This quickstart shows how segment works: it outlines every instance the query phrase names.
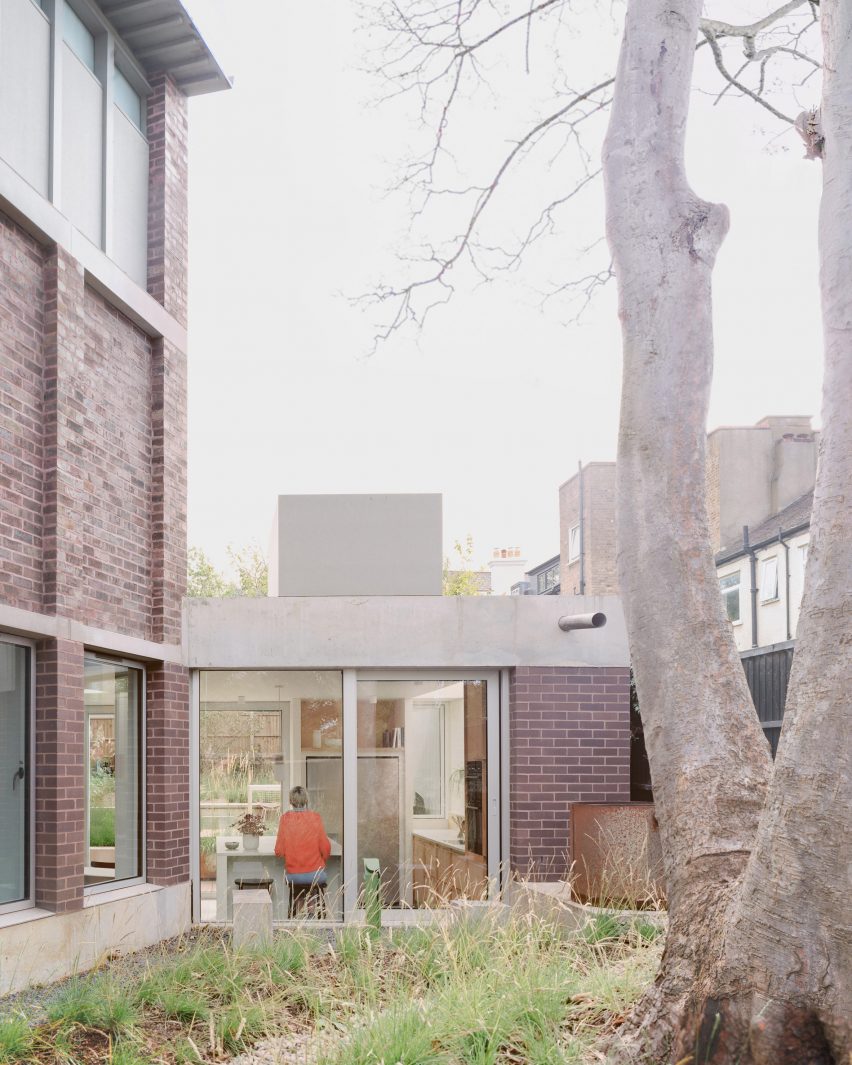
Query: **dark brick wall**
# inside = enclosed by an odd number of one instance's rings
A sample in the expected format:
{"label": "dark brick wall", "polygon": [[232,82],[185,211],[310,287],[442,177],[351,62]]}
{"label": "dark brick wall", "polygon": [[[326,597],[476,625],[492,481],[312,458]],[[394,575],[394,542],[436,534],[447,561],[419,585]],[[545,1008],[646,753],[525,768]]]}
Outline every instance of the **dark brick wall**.
{"label": "dark brick wall", "polygon": [[548,880],[564,877],[570,866],[570,803],[577,801],[630,801],[630,724],[629,667],[516,667],[510,681],[510,793],[511,869],[529,879]]}
{"label": "dark brick wall", "polygon": [[150,639],[153,631],[151,568],[152,540],[152,343],[146,335],[85,284],[82,267],[59,248],[51,274],[45,399],[46,480],[48,508],[45,514],[45,609],[112,631]]}
{"label": "dark brick wall", "polygon": [[43,456],[42,420],[43,410],[44,251],[39,244],[4,215],[0,214],[0,423],[0,595],[3,602],[25,609],[40,610],[42,591],[42,556]]}
{"label": "dark brick wall", "polygon": [[189,876],[189,697],[188,670],[178,666],[167,665],[148,671],[147,732],[147,878],[149,882],[164,885],[186,881]]}
{"label": "dark brick wall", "polygon": [[84,820],[84,654],[82,644],[69,641],[43,640],[36,645],[35,804],[35,883],[36,905],[59,912],[80,908],[83,900]]}
{"label": "dark brick wall", "polygon": [[181,641],[181,600],[186,590],[187,484],[186,461],[187,435],[187,376],[185,355],[161,338],[154,346],[152,364],[153,397],[152,402],[151,590],[152,598],[153,639],[176,643]]}

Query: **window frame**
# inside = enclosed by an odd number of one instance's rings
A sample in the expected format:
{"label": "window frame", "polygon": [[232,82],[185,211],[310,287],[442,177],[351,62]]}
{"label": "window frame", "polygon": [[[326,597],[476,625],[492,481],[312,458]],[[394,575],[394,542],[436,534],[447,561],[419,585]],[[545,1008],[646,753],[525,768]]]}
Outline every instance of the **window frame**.
{"label": "window frame", "polygon": [[25,856],[28,864],[26,872],[27,893],[25,898],[10,903],[0,904],[0,917],[10,914],[35,908],[36,853],[35,842],[36,811],[35,804],[35,770],[36,764],[35,735],[36,645],[34,641],[5,632],[0,632],[0,643],[23,647],[29,651],[26,727],[26,742],[25,747],[28,758],[25,779],[28,792],[25,807],[27,815]]}
{"label": "window frame", "polygon": [[[761,566],[760,585],[760,604],[767,604],[779,601],[779,577],[778,554],[766,557],[760,559]],[[770,565],[774,568],[774,589],[771,595],[766,595],[764,591],[767,579],[767,572]]]}
{"label": "window frame", "polygon": [[[84,660],[83,683],[85,687],[85,664],[90,661],[108,665],[135,669],[140,672],[140,699],[139,716],[140,720],[139,797],[139,822],[141,857],[140,863],[141,869],[137,876],[108,881],[101,884],[83,885],[84,898],[107,892],[143,885],[147,883],[147,667],[139,661],[107,655],[84,649]],[[84,769],[84,823],[88,826],[89,805],[88,784],[88,751],[86,751]],[[84,713],[84,745],[88,740],[88,732]],[[88,848],[87,838],[83,847]]]}
{"label": "window frame", "polygon": [[[724,574],[717,574],[721,599],[726,619],[731,625],[742,625],[742,601],[741,597],[742,579],[741,569],[737,569]],[[737,609],[737,619],[731,617],[727,606],[729,598],[733,593],[736,589]],[[736,576],[736,584],[731,583],[726,587],[721,584],[725,580]]]}

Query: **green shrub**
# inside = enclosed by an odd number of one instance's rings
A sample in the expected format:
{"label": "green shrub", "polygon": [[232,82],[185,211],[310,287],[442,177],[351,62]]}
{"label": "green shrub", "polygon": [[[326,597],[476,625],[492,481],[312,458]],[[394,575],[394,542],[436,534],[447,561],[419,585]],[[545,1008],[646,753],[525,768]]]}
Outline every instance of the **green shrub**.
{"label": "green shrub", "polygon": [[48,1020],[67,1028],[74,1025],[100,1030],[111,1035],[119,1035],[130,1030],[139,1017],[136,1004],[123,988],[106,975],[92,978],[73,978],[47,1007]]}
{"label": "green shrub", "polygon": [[321,1065],[378,1065],[382,1063],[397,1065],[449,1065],[450,1059],[433,1045],[433,1035],[419,1008],[409,1002],[396,1002],[356,1030],[353,1036],[337,1050],[321,1059]]}
{"label": "green shrub", "polygon": [[198,992],[190,989],[167,989],[161,991],[152,1004],[158,1005],[167,1016],[191,1024],[197,1020],[206,1020],[210,1012],[209,1006],[205,997]]}
{"label": "green shrub", "polygon": [[599,914],[585,927],[583,934],[586,942],[593,943],[616,940],[623,936],[623,928],[621,922],[616,916],[609,914]]}
{"label": "green shrub", "polygon": [[225,1050],[233,1052],[265,1033],[267,1019],[265,1010],[260,1006],[234,1003],[225,1009],[215,1017],[215,1033],[220,1046]]}
{"label": "green shrub", "polygon": [[155,1062],[143,1048],[128,1040],[120,1040],[112,1050],[111,1065],[155,1065]]}
{"label": "green shrub", "polygon": [[34,1047],[34,1035],[29,1025],[23,1017],[12,1017],[0,1021],[0,1063],[23,1062]]}

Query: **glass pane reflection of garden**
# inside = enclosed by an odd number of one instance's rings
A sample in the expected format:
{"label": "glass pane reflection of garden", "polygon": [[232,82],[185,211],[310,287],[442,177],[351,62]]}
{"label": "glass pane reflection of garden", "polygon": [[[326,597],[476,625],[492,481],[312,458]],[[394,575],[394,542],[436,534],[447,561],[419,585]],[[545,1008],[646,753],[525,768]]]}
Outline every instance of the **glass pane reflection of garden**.
{"label": "glass pane reflection of garden", "polygon": [[[299,784],[307,789],[310,809],[320,813],[332,850],[326,864],[327,885],[325,895],[327,915],[335,920],[342,915],[342,674],[335,671],[205,671],[200,674],[200,844],[201,920],[232,921],[234,891],[258,881],[271,892],[275,920],[287,920],[290,902],[283,864],[273,853],[279,817],[288,809],[289,790]],[[264,833],[258,838],[244,835],[236,823],[249,812],[259,815]]]}

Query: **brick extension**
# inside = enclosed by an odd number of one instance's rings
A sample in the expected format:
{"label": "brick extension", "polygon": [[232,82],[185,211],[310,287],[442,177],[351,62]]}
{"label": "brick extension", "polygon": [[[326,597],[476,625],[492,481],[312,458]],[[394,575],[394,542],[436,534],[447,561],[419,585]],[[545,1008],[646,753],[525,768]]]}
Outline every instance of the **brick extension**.
{"label": "brick extension", "polygon": [[564,876],[570,866],[570,803],[577,801],[630,801],[630,722],[629,667],[586,667],[517,667],[510,682],[510,788],[511,870],[530,880],[552,880]]}

